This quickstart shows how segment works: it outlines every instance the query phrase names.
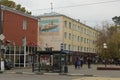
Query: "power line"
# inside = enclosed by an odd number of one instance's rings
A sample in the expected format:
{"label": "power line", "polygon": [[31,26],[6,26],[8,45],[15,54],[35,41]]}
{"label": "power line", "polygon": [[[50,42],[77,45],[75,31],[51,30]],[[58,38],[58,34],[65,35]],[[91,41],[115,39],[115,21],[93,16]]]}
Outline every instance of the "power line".
{"label": "power line", "polygon": [[93,5],[100,4],[109,3],[116,2],[120,1],[120,0],[116,0],[118,1],[115,0],[113,1],[109,1],[97,2],[94,3],[82,4],[70,6],[60,7],[57,8],[67,8],[72,7],[85,6]]}
{"label": "power line", "polygon": [[53,3],[51,1],[51,12],[53,12]]}
{"label": "power line", "polygon": [[[108,3],[119,2],[120,0],[113,0],[111,1],[107,1],[97,2],[84,4],[73,5],[69,6],[57,7],[53,8],[55,9],[66,8],[74,7],[85,6],[93,5],[102,4]],[[42,10],[47,10],[51,8],[43,8],[45,9],[39,9],[33,10],[31,11]]]}

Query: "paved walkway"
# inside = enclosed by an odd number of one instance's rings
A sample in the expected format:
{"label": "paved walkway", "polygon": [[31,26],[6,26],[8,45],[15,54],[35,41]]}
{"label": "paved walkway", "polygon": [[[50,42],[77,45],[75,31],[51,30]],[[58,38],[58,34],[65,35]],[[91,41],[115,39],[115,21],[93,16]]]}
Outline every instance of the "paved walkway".
{"label": "paved walkway", "polygon": [[98,77],[82,77],[84,78],[73,79],[76,80],[120,80],[120,78],[110,78]]}
{"label": "paved walkway", "polygon": [[[93,76],[107,77],[120,77],[120,70],[97,70],[97,67],[102,67],[105,65],[91,65],[91,69],[88,69],[86,64],[85,66],[84,64],[83,68],[79,69],[74,69],[74,66],[69,66],[69,73],[72,74],[82,74],[90,76],[94,75]],[[120,66],[108,65],[107,66],[107,67],[111,67],[109,66],[114,67],[120,67]]]}
{"label": "paved walkway", "polygon": [[[91,65],[91,68],[89,69],[88,70],[87,65],[83,65],[83,67],[79,69],[75,69],[74,66],[75,65],[69,65],[68,67],[68,71],[70,71],[66,74],[64,75],[71,76],[75,76],[79,78],[74,80],[120,80],[120,70],[97,70],[95,69],[99,66],[100,67],[101,66],[105,66],[103,65]],[[13,73],[24,74],[22,73],[27,74],[36,74],[34,73],[33,73],[31,68],[17,68],[15,69],[7,70],[3,73]],[[46,75],[60,75],[57,73],[51,73],[53,74],[49,73],[43,73]],[[120,67],[120,66],[108,65],[109,68],[109,66],[116,67]]]}

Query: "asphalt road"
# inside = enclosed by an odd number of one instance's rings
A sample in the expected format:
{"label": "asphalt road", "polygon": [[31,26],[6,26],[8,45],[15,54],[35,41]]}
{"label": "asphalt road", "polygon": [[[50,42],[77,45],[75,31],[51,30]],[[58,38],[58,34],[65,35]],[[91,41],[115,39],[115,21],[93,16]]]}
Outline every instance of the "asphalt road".
{"label": "asphalt road", "polygon": [[29,75],[25,74],[27,75],[23,74],[0,74],[0,80],[120,80],[120,78],[104,77],[87,77],[75,76],[71,76],[57,75],[52,75],[54,76],[50,75],[45,76],[47,75]]}
{"label": "asphalt road", "polygon": [[0,80],[70,80],[79,79],[76,77],[68,76],[64,76],[60,75],[62,76],[58,75],[52,75],[54,76],[50,75],[45,76],[47,75],[31,75],[17,74],[0,74]]}
{"label": "asphalt road", "polygon": [[[83,68],[79,69],[75,69],[74,66],[75,65],[72,65],[67,68],[69,68],[69,72],[67,73],[70,75],[57,75],[59,74],[55,75],[56,74],[52,75],[54,74],[50,75],[52,74],[48,75],[44,75],[32,74],[31,75],[32,71],[30,68],[25,68],[21,69],[23,68],[18,69],[14,69],[5,71],[3,74],[0,74],[0,80],[120,80],[120,70],[96,70],[96,67],[99,66],[105,66],[103,65],[92,65],[90,70],[89,68],[88,70],[87,65],[84,65]],[[31,74],[16,74],[12,72],[26,72]],[[94,75],[92,76],[80,76],[80,74],[90,75]],[[117,66],[111,65],[109,66],[115,67]],[[119,65],[118,67],[120,67]]]}

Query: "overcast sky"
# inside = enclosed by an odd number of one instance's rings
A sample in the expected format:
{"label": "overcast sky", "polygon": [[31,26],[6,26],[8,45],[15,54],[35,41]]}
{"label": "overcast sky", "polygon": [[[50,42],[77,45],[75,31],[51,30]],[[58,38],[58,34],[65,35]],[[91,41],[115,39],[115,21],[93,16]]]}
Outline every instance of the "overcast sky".
{"label": "overcast sky", "polygon": [[50,13],[51,11],[51,3],[52,1],[53,8],[53,12],[57,12],[58,13],[63,14],[72,18],[76,19],[80,19],[80,21],[87,24],[88,25],[92,27],[95,27],[97,25],[103,24],[101,23],[105,21],[112,23],[112,17],[116,16],[120,16],[120,0],[12,0],[18,4],[20,4],[28,10],[32,12],[32,15],[40,15],[46,13]]}

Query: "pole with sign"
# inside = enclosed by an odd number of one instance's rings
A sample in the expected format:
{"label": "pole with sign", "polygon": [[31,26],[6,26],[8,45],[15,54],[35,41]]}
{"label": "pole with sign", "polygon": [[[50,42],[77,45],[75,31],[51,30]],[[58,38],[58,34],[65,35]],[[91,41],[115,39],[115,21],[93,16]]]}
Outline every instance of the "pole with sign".
{"label": "pole with sign", "polygon": [[62,61],[61,63],[62,59],[61,61],[62,57],[62,53],[64,48],[63,43],[60,44],[61,49],[60,56],[60,74],[62,71]]}
{"label": "pole with sign", "polygon": [[2,33],[0,36],[1,43],[0,48],[1,60],[1,71],[2,71],[6,70],[4,68],[4,61],[3,57],[4,55],[4,51],[2,51],[2,41],[3,41],[5,37]]}

